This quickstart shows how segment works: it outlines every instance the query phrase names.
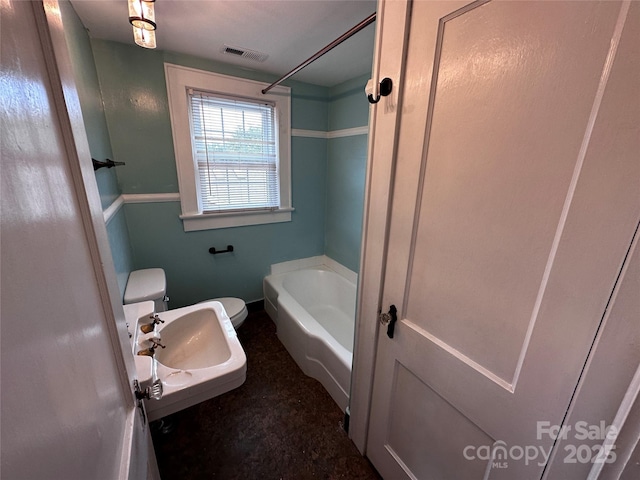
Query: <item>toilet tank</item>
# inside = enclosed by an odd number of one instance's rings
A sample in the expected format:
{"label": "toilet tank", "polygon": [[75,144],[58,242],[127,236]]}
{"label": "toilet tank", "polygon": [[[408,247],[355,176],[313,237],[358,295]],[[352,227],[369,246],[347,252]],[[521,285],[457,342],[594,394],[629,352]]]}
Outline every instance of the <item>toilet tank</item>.
{"label": "toilet tank", "polygon": [[156,312],[166,311],[168,307],[167,303],[169,299],[166,295],[166,278],[164,270],[160,268],[151,268],[132,271],[129,275],[124,295],[124,304],[129,304],[147,301],[154,301]]}

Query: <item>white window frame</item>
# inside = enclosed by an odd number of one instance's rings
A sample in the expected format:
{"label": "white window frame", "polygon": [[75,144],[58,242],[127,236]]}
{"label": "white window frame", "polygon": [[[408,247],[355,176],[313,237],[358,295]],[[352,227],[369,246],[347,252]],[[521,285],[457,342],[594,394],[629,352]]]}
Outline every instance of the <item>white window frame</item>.
{"label": "white window frame", "polygon": [[[185,231],[191,231],[291,221],[292,204],[291,199],[291,110],[290,87],[276,86],[265,95],[260,91],[268,85],[260,82],[165,63],[165,73],[179,186],[183,225]],[[190,125],[188,92],[190,89],[239,98],[274,103],[276,111],[279,153],[280,208],[273,210],[262,209],[239,211],[205,213],[201,210],[198,191],[197,168],[193,154]]]}

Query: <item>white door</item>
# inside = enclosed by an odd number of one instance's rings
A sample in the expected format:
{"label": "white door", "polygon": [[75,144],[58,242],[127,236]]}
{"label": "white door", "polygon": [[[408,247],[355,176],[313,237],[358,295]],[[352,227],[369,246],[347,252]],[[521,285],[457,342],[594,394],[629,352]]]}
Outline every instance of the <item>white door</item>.
{"label": "white door", "polygon": [[2,73],[0,77],[0,109],[2,143],[1,184],[2,212],[1,220],[2,304],[1,347],[2,477],[9,479],[146,479],[155,476],[155,460],[150,451],[148,429],[135,405],[132,391],[133,357],[121,354],[128,340],[117,295],[117,286],[88,149],[57,4],[8,0],[0,3]]}
{"label": "white door", "polygon": [[621,268],[640,215],[637,59],[631,54],[639,34],[640,4],[625,2],[429,2],[411,4],[406,64],[402,85],[395,177],[382,301],[385,312],[392,303],[399,309],[393,339],[382,328],[379,334],[366,454],[385,478],[454,479],[502,478],[523,480],[540,478],[554,441],[546,428],[561,425]]}

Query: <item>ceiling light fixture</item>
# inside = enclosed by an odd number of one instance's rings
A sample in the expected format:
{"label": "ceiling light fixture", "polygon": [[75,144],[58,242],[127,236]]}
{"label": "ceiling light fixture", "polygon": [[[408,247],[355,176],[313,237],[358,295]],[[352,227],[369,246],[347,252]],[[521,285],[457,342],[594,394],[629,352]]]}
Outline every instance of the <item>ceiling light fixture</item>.
{"label": "ceiling light fixture", "polygon": [[154,6],[155,0],[128,0],[129,17],[129,21],[133,27],[134,39],[135,43],[146,48],[156,48],[156,40],[155,33],[156,27]]}

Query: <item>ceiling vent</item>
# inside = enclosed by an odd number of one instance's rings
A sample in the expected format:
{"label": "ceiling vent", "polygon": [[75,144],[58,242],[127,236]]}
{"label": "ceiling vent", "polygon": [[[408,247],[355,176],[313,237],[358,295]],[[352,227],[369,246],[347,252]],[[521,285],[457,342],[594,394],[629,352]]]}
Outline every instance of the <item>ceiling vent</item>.
{"label": "ceiling vent", "polygon": [[225,54],[236,56],[259,62],[264,62],[268,58],[267,54],[243,48],[230,46],[225,44],[221,50]]}

